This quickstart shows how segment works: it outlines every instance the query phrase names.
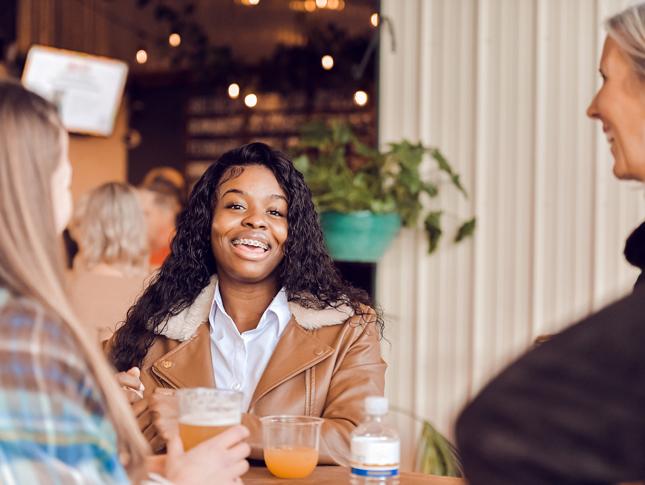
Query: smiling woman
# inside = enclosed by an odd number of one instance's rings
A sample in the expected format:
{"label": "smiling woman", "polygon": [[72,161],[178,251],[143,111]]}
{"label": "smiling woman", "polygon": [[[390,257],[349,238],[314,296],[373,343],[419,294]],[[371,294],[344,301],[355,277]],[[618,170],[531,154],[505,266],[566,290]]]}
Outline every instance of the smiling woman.
{"label": "smiling woman", "polygon": [[274,414],[310,415],[323,418],[320,463],[341,463],[349,452],[349,435],[361,418],[364,397],[383,394],[385,365],[380,355],[379,339],[383,323],[379,313],[370,308],[369,296],[343,282],[325,248],[311,194],[301,175],[284,155],[258,142],[225,153],[198,181],[180,218],[171,253],[152,283],[128,313],[127,321],[110,342],[110,355],[119,371],[139,365],[145,390],[144,400],[136,406],[145,433],[157,451],[163,449],[165,439],[175,432],[176,409],[162,403],[154,392],[156,388],[211,387],[239,390],[243,395],[243,423],[250,428],[254,458],[261,458],[261,428],[259,417]]}
{"label": "smiling woman", "polygon": [[[645,132],[641,123],[645,118],[645,71],[639,70],[638,66],[629,57],[628,51],[619,44],[625,35],[618,31],[607,37],[605,42],[599,69],[604,83],[592,101],[587,111],[588,116],[602,122],[603,131],[607,137],[614,160],[614,175],[621,179],[645,180]],[[610,29],[617,27],[610,24]]]}

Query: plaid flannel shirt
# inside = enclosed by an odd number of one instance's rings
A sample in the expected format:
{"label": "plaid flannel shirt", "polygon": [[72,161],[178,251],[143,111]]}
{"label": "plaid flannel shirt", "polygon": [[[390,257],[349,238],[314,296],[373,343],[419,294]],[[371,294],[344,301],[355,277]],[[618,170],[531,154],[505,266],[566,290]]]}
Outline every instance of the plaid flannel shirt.
{"label": "plaid flannel shirt", "polygon": [[80,354],[77,343],[67,328],[55,319],[49,317],[41,306],[26,299],[13,297],[0,287],[0,483],[8,485],[55,484],[114,484],[131,483],[119,460],[115,431],[106,413],[101,393],[89,371],[87,363]]}

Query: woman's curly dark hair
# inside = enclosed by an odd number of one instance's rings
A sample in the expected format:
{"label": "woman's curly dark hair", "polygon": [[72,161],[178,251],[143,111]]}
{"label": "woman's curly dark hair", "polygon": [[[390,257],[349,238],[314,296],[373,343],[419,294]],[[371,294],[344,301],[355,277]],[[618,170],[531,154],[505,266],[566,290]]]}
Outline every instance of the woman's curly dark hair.
{"label": "woman's curly dark hair", "polygon": [[[320,309],[348,305],[359,315],[366,315],[366,309],[362,305],[371,306],[370,298],[365,291],[353,287],[343,280],[328,254],[311,193],[302,175],[285,155],[262,143],[252,143],[226,152],[208,168],[196,184],[185,208],[178,218],[177,231],[171,245],[171,253],[145,291],[128,313],[124,325],[114,334],[110,357],[118,370],[124,371],[133,366],[140,366],[157,334],[166,324],[169,317],[177,314],[190,305],[216,272],[216,264],[211,247],[211,226],[219,185],[235,175],[235,169],[251,165],[261,165],[271,170],[288,199],[288,235],[284,248],[284,257],[278,269],[281,283],[286,290],[288,299],[308,308]],[[374,320],[382,334],[383,324],[382,314],[377,311],[368,318]]]}

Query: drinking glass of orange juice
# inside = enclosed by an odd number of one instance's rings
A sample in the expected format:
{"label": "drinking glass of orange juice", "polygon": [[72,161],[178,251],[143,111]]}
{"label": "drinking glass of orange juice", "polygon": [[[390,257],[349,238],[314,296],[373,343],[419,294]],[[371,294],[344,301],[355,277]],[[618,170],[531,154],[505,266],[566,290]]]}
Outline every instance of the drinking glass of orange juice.
{"label": "drinking glass of orange juice", "polygon": [[268,416],[262,418],[264,459],[267,467],[272,474],[279,478],[304,478],[311,474],[317,465],[320,433],[320,429],[323,419],[314,417],[302,416]]}
{"label": "drinking glass of orange juice", "polygon": [[177,390],[179,410],[179,432],[185,451],[189,450],[204,441],[215,436],[229,428],[241,423],[242,393],[236,391],[207,388],[188,388]]}

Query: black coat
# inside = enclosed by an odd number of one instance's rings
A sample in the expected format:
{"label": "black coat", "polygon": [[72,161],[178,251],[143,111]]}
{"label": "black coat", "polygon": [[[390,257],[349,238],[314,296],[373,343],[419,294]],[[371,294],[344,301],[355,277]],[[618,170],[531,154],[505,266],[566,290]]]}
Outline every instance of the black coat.
{"label": "black coat", "polygon": [[[466,476],[471,485],[600,485],[641,480],[645,478],[645,322],[645,277],[642,272],[632,294],[578,323],[521,357],[492,381],[461,414],[457,424],[456,434]],[[645,222],[632,233],[626,243],[625,254],[629,262],[643,270],[645,266]]]}

